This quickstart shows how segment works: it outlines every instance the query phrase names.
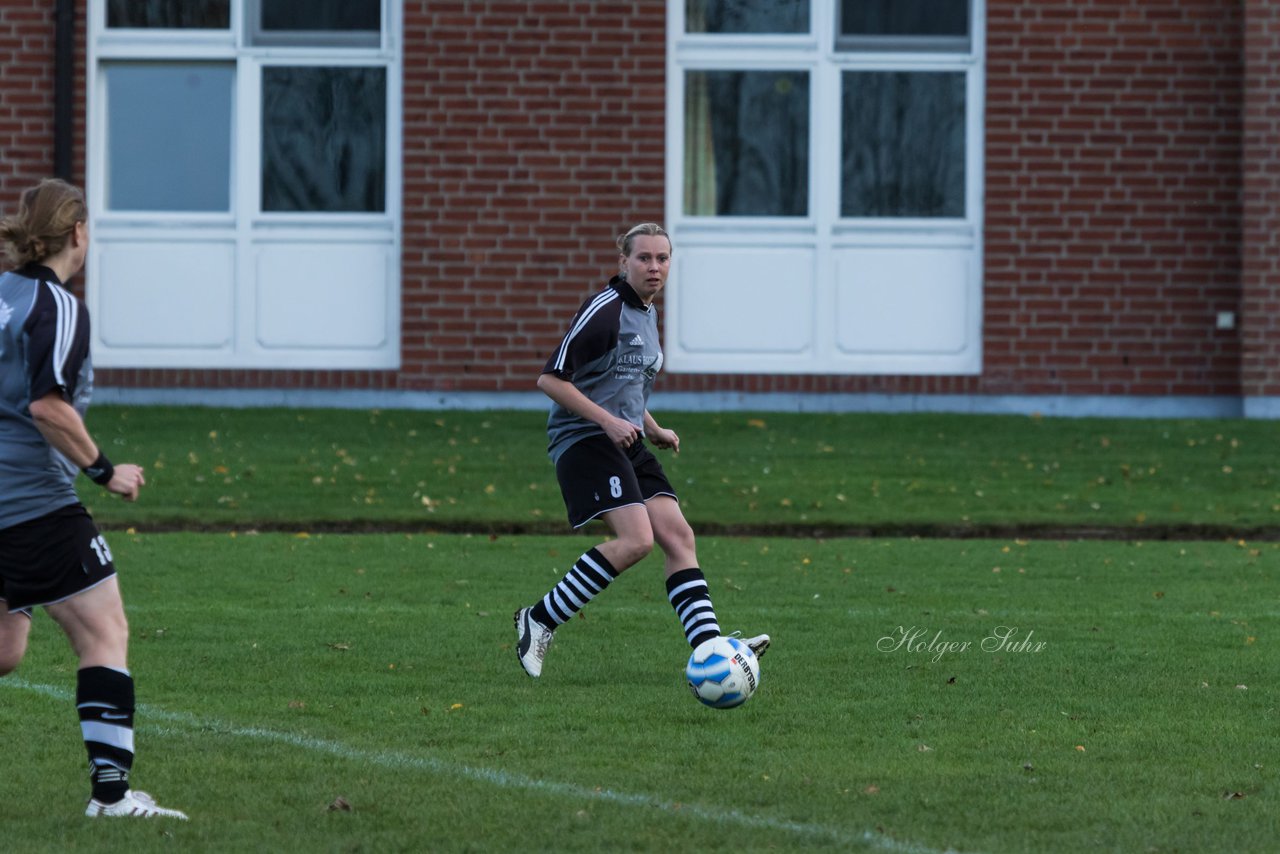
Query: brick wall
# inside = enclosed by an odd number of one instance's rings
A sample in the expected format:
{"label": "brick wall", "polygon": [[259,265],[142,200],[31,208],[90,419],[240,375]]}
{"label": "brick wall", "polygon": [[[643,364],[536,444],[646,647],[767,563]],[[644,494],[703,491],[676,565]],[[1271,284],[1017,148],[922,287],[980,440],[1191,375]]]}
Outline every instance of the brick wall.
{"label": "brick wall", "polygon": [[13,212],[19,192],[52,172],[54,130],[52,94],[54,85],[54,8],[50,0],[6,0],[0,6],[0,197],[5,215]]}
{"label": "brick wall", "polygon": [[[1254,283],[1246,293],[1247,383],[1276,392],[1276,337],[1266,324],[1280,323],[1280,304],[1257,282],[1277,282],[1274,251],[1276,178],[1265,198],[1251,193],[1248,203],[1271,217],[1249,227],[1262,242],[1241,250],[1244,7],[1226,0],[988,0],[984,373],[975,377],[885,377],[664,375],[661,390],[1057,394],[1239,395],[1242,391],[1240,333],[1215,329],[1217,312],[1240,310],[1242,274]],[[664,208],[665,0],[629,3],[405,0],[403,366],[400,372],[103,370],[99,382],[120,386],[354,388],[460,391],[527,391],[571,311],[615,264],[614,233],[634,221],[661,217]],[[51,106],[16,104],[27,92],[51,92],[52,16],[50,0],[6,0],[0,12],[0,37],[31,43],[0,68],[0,195],[8,208],[16,188],[51,167]],[[1248,14],[1271,19],[1271,43],[1249,42],[1252,50],[1274,49],[1276,1],[1250,0]],[[1275,162],[1276,124],[1258,120],[1252,145]],[[1274,64],[1264,84],[1276,91]],[[1260,113],[1267,94],[1250,101]]]}
{"label": "brick wall", "polygon": [[624,223],[661,217],[663,208],[665,64],[665,3],[531,2],[419,2],[406,3],[405,79],[404,364],[401,387],[447,390],[532,390],[536,376],[573,311],[616,258],[613,238]]}
{"label": "brick wall", "polygon": [[[0,216],[15,213],[20,193],[42,179],[55,174],[55,102],[56,0],[0,0]],[[63,177],[83,187],[85,163],[85,63],[87,55],[84,21],[86,0],[76,0],[74,14],[75,65],[73,70],[72,151],[71,174]],[[83,275],[67,284],[83,297]],[[8,269],[8,263],[0,251],[0,269]]]}
{"label": "brick wall", "polygon": [[1243,393],[1248,396],[1280,396],[1280,4],[1258,0],[1246,0],[1246,8],[1244,153],[1245,159],[1243,172],[1244,202],[1242,301],[1244,314],[1242,372]]}
{"label": "brick wall", "polygon": [[1027,393],[1229,395],[1239,394],[1237,332],[1215,330],[1216,312],[1239,309],[1241,17],[1237,3],[1220,0],[1064,0],[1060,2],[990,0],[988,47],[985,369],[982,391]]}

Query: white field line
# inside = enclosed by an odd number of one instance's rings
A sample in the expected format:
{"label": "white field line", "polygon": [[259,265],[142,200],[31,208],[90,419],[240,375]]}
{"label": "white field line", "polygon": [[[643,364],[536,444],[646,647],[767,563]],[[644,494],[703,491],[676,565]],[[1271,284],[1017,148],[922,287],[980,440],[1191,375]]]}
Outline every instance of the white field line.
{"label": "white field line", "polygon": [[[574,800],[597,801],[657,810],[671,815],[690,816],[712,823],[775,831],[834,842],[839,845],[860,846],[903,854],[946,854],[939,850],[896,840],[869,830],[859,834],[824,825],[775,819],[712,806],[671,802],[653,796],[534,778],[502,770],[464,765],[393,751],[362,750],[339,742],[282,731],[240,726],[212,719],[202,719],[186,713],[168,711],[141,703],[138,708],[142,733],[153,732],[160,735],[189,735],[193,732],[212,732],[243,738],[289,745],[304,750],[391,769],[405,769],[486,783],[502,788],[519,789]],[[0,680],[0,687],[18,688],[68,702],[73,700],[72,693],[59,687],[28,682],[20,678],[8,677]],[[177,725],[178,729],[148,725],[153,719]]]}

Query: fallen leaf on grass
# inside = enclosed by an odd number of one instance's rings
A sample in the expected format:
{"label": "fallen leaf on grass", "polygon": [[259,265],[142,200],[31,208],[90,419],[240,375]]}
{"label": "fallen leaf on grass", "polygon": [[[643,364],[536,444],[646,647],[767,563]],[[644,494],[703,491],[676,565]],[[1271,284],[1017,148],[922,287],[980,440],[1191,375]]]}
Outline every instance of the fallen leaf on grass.
{"label": "fallen leaf on grass", "polygon": [[1229,790],[1223,792],[1223,800],[1240,800],[1244,799],[1248,796],[1242,792]]}
{"label": "fallen leaf on grass", "polygon": [[353,809],[351,805],[344,797],[338,796],[328,805],[327,810],[330,811],[334,811],[351,812]]}

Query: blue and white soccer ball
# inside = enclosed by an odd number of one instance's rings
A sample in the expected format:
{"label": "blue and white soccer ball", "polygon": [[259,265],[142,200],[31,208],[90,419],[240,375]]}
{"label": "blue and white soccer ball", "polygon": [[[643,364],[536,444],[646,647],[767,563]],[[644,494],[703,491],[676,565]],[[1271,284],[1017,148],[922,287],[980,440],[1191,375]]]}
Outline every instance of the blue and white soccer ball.
{"label": "blue and white soccer ball", "polygon": [[705,705],[720,709],[734,708],[746,702],[760,685],[760,671],[757,657],[744,642],[732,637],[718,637],[699,644],[693,651],[686,667],[687,682],[695,697]]}

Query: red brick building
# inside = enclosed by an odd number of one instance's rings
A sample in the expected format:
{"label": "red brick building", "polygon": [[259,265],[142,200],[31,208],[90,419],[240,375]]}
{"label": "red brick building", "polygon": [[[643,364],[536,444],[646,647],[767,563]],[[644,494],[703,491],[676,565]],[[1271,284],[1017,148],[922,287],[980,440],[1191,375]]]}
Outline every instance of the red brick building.
{"label": "red brick building", "polygon": [[94,317],[98,383],[106,399],[317,402],[344,405],[533,405],[532,382],[575,307],[616,265],[615,234],[639,220],[662,220],[674,236],[677,262],[662,306],[667,366],[658,386],[666,405],[1125,414],[1280,416],[1280,2],[1261,0],[961,0],[913,17],[904,2],[652,0],[631,3],[384,0],[340,4],[245,0],[1,0],[0,10],[0,204],[9,212],[21,187],[59,170],[89,190],[94,248],[82,285]]}

